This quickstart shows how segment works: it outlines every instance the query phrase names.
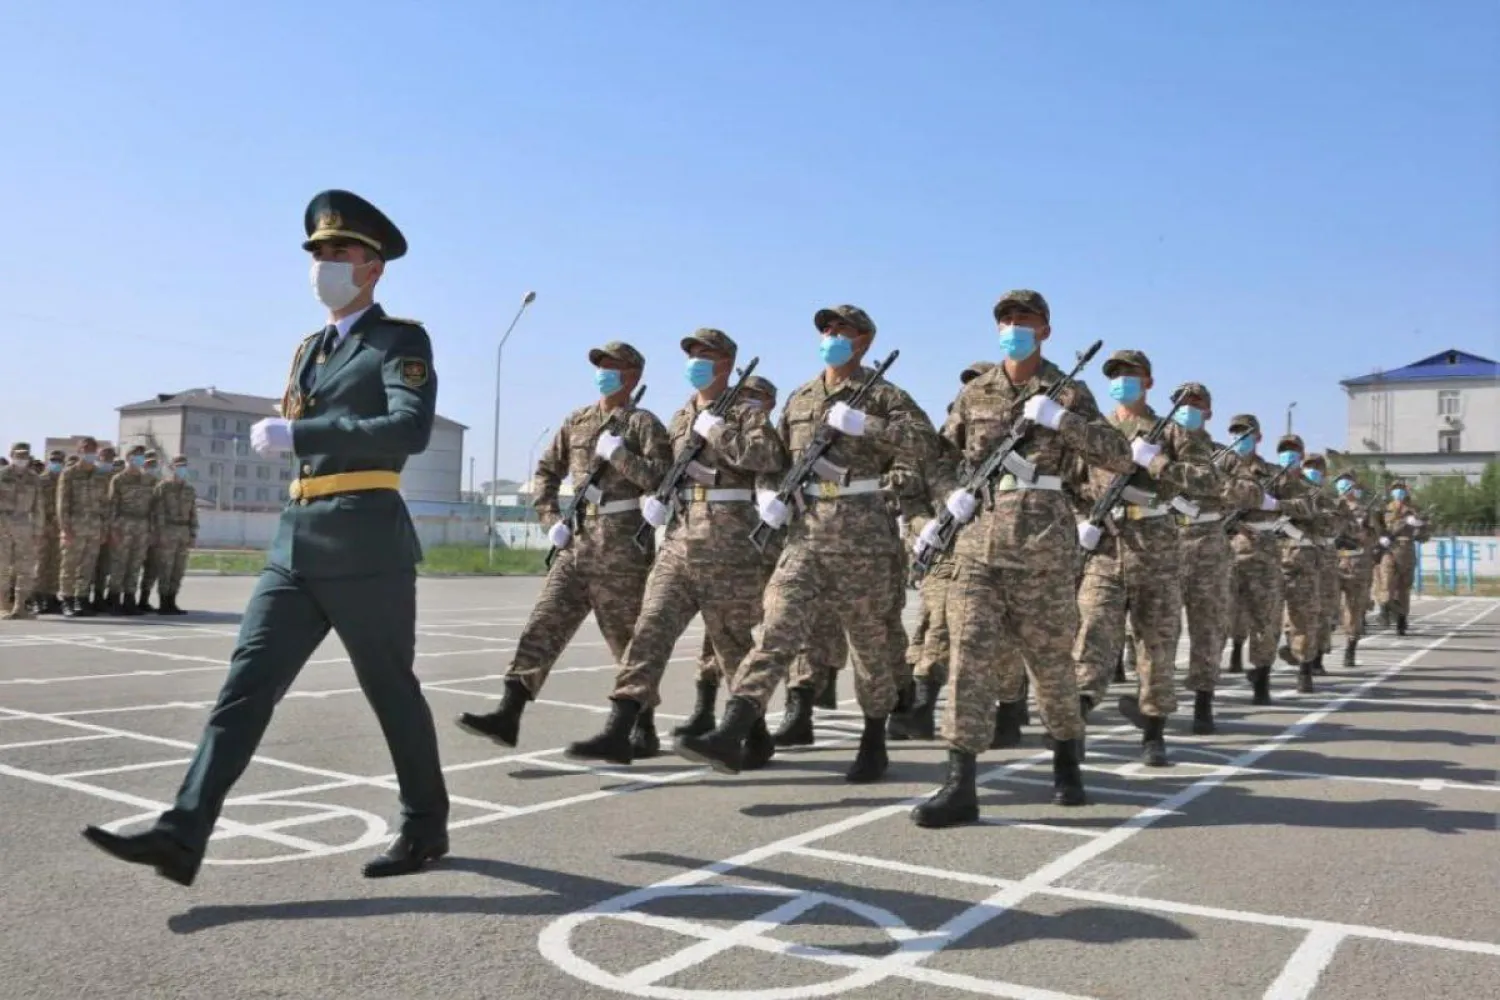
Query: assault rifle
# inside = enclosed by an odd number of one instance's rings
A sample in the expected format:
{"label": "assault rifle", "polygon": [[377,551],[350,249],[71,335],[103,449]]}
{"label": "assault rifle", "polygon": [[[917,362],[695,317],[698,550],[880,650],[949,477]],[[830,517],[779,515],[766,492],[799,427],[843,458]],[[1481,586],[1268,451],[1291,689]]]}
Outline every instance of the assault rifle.
{"label": "assault rifle", "polygon": [[[1251,511],[1250,509],[1241,509],[1233,512],[1223,521],[1225,533],[1232,533],[1243,520]],[[1270,480],[1262,485],[1263,493],[1271,494],[1275,488],[1290,471],[1290,467],[1284,466],[1279,468]],[[1286,534],[1290,538],[1299,539],[1304,535],[1301,530],[1292,525],[1288,517],[1278,518],[1278,530]]]}
{"label": "assault rifle", "polygon": [[[690,428],[688,442],[676,458],[653,495],[657,500],[670,508],[668,521],[680,506],[679,489],[686,476],[701,485],[710,486],[716,484],[718,473],[700,465],[696,460],[707,440]],[[756,356],[741,370],[739,380],[719,396],[706,411],[715,417],[723,418],[735,401],[760,360]],[[634,537],[635,545],[643,552],[647,551],[646,540],[654,534],[655,528],[650,522],[644,520]]]}
{"label": "assault rifle", "polygon": [[[1012,424],[1010,432],[976,469],[969,475],[961,489],[977,501],[981,495],[990,493],[996,480],[1006,471],[1022,482],[1034,482],[1039,474],[1035,465],[1018,454],[1018,447],[1027,439],[1035,423],[1022,415]],[[918,580],[928,571],[939,556],[950,548],[962,525],[954,514],[944,506],[933,523],[937,525],[937,544],[922,547],[912,558],[913,571]],[[1078,355],[1076,365],[1044,394],[1056,402],[1102,346],[1102,340],[1098,340]],[[1017,402],[1022,405],[1038,393],[1032,393]]]}
{"label": "assault rifle", "polygon": [[[1191,518],[1197,518],[1201,512],[1200,506],[1183,495],[1179,494],[1169,502],[1169,506],[1179,513]],[[1210,459],[1210,464],[1217,466],[1221,460],[1231,452],[1239,442],[1253,436],[1254,431],[1246,431],[1229,443],[1215,452]]]}
{"label": "assault rifle", "polygon": [[[833,474],[825,477],[847,483],[848,471],[837,467],[826,459],[825,455],[842,433],[825,422],[817,427],[812,439],[785,475],[774,497],[784,505],[791,503],[807,483],[821,472]],[[898,358],[900,350],[894,350],[872,373],[845,403],[850,408],[857,409],[874,385]],[[749,538],[758,551],[763,552],[772,534],[776,529],[762,519],[751,532]]]}
{"label": "assault rifle", "polygon": [[[568,525],[570,533],[576,535],[581,526],[583,510],[586,504],[594,502],[598,493],[595,483],[606,464],[605,460],[595,456],[582,482],[574,484],[573,500],[559,521]],[[621,417],[635,407],[643,396],[647,388],[643,383],[630,399],[629,406],[617,408],[608,418],[601,428],[599,436],[614,432]],[[549,551],[544,564],[549,569],[559,550],[554,544]]]}
{"label": "assault rifle", "polygon": [[[1123,499],[1133,503],[1150,503],[1153,498],[1130,486],[1130,480],[1137,474],[1134,469],[1129,473],[1117,474],[1092,509],[1087,522],[1096,529],[1102,529],[1114,509]],[[1145,437],[1147,443],[1154,444],[1159,440],[1187,396],[1187,386],[1181,386],[1171,396],[1171,408],[1157,419]],[[1086,559],[1097,549],[1091,548],[1086,550]]]}

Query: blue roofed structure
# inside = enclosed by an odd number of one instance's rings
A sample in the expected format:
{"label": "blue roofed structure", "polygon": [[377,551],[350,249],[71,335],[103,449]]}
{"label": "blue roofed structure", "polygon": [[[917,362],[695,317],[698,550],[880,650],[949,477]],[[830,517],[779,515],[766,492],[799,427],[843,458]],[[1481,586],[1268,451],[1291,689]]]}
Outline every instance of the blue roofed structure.
{"label": "blue roofed structure", "polygon": [[1340,384],[1345,387],[1373,385],[1378,382],[1465,379],[1495,379],[1500,376],[1500,363],[1474,354],[1454,349],[1449,349],[1418,361],[1401,368],[1343,380]]}

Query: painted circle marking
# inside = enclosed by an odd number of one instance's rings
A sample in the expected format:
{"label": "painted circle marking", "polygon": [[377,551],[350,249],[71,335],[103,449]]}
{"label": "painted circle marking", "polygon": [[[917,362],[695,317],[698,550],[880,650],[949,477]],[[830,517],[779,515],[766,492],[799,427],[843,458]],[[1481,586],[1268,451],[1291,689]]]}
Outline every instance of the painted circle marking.
{"label": "painted circle marking", "polygon": [[[305,810],[318,814],[303,826],[318,822],[352,818],[364,823],[364,832],[353,841],[344,844],[326,845],[319,843],[316,850],[296,849],[288,853],[256,858],[226,858],[204,857],[204,865],[243,866],[277,863],[325,857],[382,844],[390,838],[389,827],[383,818],[370,812],[342,805],[298,800],[266,798],[225,807],[225,813],[241,808],[268,806]],[[144,820],[153,820],[161,814],[158,809],[117,820],[105,825],[104,829],[114,832]],[[235,839],[251,839],[271,843],[279,843],[264,835],[273,832],[239,820],[243,829],[236,832]]]}

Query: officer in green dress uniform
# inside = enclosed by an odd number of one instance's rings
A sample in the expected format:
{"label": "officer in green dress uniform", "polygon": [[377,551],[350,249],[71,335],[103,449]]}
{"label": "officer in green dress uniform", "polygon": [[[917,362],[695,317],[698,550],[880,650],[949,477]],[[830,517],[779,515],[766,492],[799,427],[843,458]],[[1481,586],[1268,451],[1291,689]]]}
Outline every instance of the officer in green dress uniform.
{"label": "officer in green dress uniform", "polygon": [[387,316],[373,295],[386,262],[401,257],[408,247],[401,231],[374,206],[350,192],[330,190],[313,198],[304,219],[315,293],[329,311],[329,325],[304,340],[295,354],[279,417],[261,420],[251,430],[251,443],[261,454],[286,450],[295,454],[300,477],[293,482],[265,568],[246,607],[227,677],[173,806],[144,832],[124,836],[90,825],[84,837],[116,858],[145,865],[182,886],[193,882],[226,797],[250,762],[280,699],[331,629],[337,633],[383,730],[398,779],[402,812],[399,834],[386,851],[363,867],[368,878],[414,872],[447,853],[449,804],[431,713],[414,672],[416,569],[423,552],[398,486],[406,460],[426,449],[434,421],[437,390],[429,335],[419,323]]}

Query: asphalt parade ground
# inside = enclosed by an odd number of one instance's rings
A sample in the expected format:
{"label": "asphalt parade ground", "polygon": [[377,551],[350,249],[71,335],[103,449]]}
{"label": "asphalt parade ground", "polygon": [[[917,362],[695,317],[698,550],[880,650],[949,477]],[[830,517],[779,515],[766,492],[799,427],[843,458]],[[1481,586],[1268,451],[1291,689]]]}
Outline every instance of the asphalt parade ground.
{"label": "asphalt parade ground", "polygon": [[670,727],[690,710],[699,622],[678,645],[658,717],[666,754],[628,767],[586,767],[563,756],[566,743],[592,734],[604,718],[614,665],[591,621],[580,632],[524,719],[520,746],[511,752],[463,733],[451,721],[462,710],[488,710],[540,581],[528,578],[421,581],[418,669],[437,719],[453,804],[451,857],[420,875],[370,882],[358,868],[390,839],[397,795],[385,746],[336,637],[324,644],[280,706],[258,756],[234,791],[197,882],[190,890],[103,855],[79,836],[88,822],[133,828],[170,802],[222,678],[250,579],[191,577],[184,591],[188,616],[0,622],[0,999],[28,998],[401,998],[567,1000],[629,996],[669,1000],[1182,998],[1483,998],[1500,982],[1500,790],[1496,753],[1500,601],[1468,598],[1416,599],[1408,636],[1377,629],[1349,671],[1333,655],[1315,694],[1297,695],[1291,670],[1275,670],[1272,706],[1252,707],[1242,675],[1225,675],[1215,736],[1190,737],[1191,695],[1169,727],[1170,768],[1140,766],[1138,736],[1109,704],[1094,718],[1085,775],[1091,805],[1071,810],[1050,805],[1050,757],[1033,725],[1021,746],[982,759],[982,825],[922,831],[907,819],[911,804],[942,782],[944,751],[938,743],[893,743],[887,781],[858,787],[843,781],[861,726],[848,673],[840,677],[841,710],[818,712],[818,747],[780,753],[764,771],[723,777],[670,754]]}

